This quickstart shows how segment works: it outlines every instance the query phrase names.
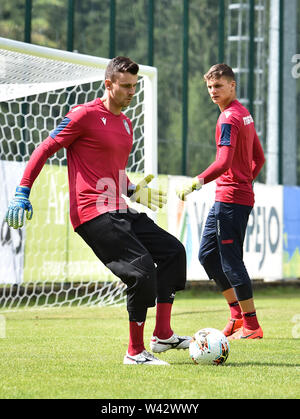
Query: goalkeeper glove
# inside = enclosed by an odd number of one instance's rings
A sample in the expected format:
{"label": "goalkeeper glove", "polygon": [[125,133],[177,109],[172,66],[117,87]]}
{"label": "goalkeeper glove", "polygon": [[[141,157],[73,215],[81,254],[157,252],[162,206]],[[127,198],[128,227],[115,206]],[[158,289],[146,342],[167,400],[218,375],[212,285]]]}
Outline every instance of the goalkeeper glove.
{"label": "goalkeeper glove", "polygon": [[131,185],[128,192],[133,194],[130,197],[131,202],[136,202],[141,204],[156,212],[157,208],[162,208],[167,201],[166,195],[163,191],[150,188],[146,185],[155,177],[152,175],[148,175],[140,182],[136,185]]}
{"label": "goalkeeper glove", "polygon": [[24,221],[24,211],[26,211],[26,216],[27,220],[31,220],[33,213],[33,209],[31,204],[29,200],[30,188],[23,186],[18,186],[13,200],[9,204],[5,219],[9,226],[15,229],[23,227]]}
{"label": "goalkeeper glove", "polygon": [[203,184],[203,183],[197,176],[192,179],[188,181],[184,184],[180,186],[176,189],[176,193],[179,199],[183,200],[184,201],[186,200],[186,196],[192,192],[196,190],[200,190]]}

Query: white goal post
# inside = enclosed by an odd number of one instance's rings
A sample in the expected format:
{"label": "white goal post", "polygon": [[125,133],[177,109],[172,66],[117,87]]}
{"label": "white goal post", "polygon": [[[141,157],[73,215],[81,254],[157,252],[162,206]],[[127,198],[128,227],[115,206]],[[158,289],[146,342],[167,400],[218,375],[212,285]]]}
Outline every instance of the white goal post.
{"label": "white goal post", "polygon": [[[0,311],[17,307],[72,305],[102,305],[123,303],[125,286],[98,261],[91,251],[73,231],[68,218],[68,191],[65,149],[61,150],[49,159],[32,188],[31,199],[34,209],[34,217],[22,230],[11,230],[4,221],[7,206],[21,178],[25,165],[36,146],[48,136],[72,106],[101,97],[104,90],[104,73],[109,59],[54,49],[7,39],[0,37],[0,182],[1,194],[0,217],[1,226],[0,243]],[[125,112],[132,121],[134,132],[134,141],[127,168],[129,175],[147,174],[151,173],[157,176],[157,70],[153,67],[140,65],[138,86],[135,97],[131,105]]]}

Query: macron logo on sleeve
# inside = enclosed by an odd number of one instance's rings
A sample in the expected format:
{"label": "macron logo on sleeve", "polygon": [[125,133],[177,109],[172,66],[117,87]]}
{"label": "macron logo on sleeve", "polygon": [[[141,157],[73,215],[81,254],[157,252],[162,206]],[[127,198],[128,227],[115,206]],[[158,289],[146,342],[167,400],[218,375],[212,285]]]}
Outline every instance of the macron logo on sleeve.
{"label": "macron logo on sleeve", "polygon": [[57,127],[57,128],[50,133],[50,138],[51,136],[54,140],[56,136],[70,123],[71,119],[67,117],[65,117]]}

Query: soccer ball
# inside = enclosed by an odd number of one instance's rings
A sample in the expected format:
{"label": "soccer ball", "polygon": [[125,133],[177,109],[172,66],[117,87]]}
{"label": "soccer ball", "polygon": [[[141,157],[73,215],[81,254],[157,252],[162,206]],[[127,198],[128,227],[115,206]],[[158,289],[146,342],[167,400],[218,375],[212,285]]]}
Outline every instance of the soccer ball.
{"label": "soccer ball", "polygon": [[190,358],[191,357],[195,364],[210,364],[219,365],[224,364],[227,359],[229,354],[230,348],[228,341],[225,335],[220,331],[216,329],[212,328],[205,328],[196,332],[191,341],[189,347]]}

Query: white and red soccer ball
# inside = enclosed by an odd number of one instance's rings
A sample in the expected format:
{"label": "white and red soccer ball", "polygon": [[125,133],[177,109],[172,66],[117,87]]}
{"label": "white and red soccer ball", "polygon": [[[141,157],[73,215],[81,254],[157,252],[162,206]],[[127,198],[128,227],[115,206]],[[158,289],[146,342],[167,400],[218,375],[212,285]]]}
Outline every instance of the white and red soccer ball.
{"label": "white and red soccer ball", "polygon": [[189,350],[190,356],[195,364],[209,364],[220,365],[225,363],[227,359],[229,354],[230,348],[228,341],[225,335],[220,331],[216,329],[212,328],[205,328],[200,330],[195,333],[189,346]]}

